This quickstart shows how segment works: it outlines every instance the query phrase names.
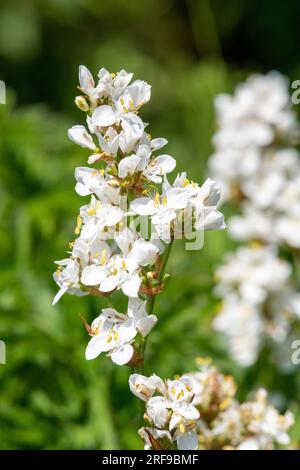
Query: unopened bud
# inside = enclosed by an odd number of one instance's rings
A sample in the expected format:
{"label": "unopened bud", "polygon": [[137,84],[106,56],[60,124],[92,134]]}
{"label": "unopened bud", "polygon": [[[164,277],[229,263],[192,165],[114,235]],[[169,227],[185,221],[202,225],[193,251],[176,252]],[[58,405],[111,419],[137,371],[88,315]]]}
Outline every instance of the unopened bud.
{"label": "unopened bud", "polygon": [[101,159],[101,153],[95,153],[91,155],[90,155],[87,161],[90,165],[95,163],[96,162]]}
{"label": "unopened bud", "polygon": [[86,112],[87,111],[89,110],[89,105],[86,100],[84,96],[76,96],[75,101],[76,106],[81,110]]}
{"label": "unopened bud", "polygon": [[151,426],[153,425],[153,421],[151,419],[147,414],[146,412],[143,416],[144,421],[145,421]]}
{"label": "unopened bud", "polygon": [[155,279],[155,273],[152,271],[148,272],[147,273],[147,279],[150,281],[154,279]]}
{"label": "unopened bud", "polygon": [[107,170],[107,173],[113,176],[117,176],[118,174],[118,169],[115,163],[113,162]]}
{"label": "unopened bud", "polygon": [[166,273],[163,277],[163,282],[165,283],[170,279],[171,275],[168,273]]}

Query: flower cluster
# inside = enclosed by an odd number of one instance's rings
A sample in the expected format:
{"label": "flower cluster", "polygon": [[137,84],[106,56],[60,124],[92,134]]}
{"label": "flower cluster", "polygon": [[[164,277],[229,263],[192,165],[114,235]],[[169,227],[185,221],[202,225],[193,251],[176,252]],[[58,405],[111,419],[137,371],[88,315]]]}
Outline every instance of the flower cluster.
{"label": "flower cluster", "polygon": [[139,433],[148,448],[152,447],[157,449],[168,448],[177,448],[181,450],[189,450],[198,448],[198,438],[195,430],[196,426],[196,421],[200,415],[197,409],[192,403],[194,396],[194,391],[190,380],[187,376],[176,380],[163,380],[155,375],[148,377],[137,374],[132,374],[129,379],[130,390],[139,398],[146,402],[146,413],[143,418],[148,422],[149,427],[140,428]]}
{"label": "flower cluster", "polygon": [[292,267],[286,260],[279,258],[274,247],[266,247],[254,245],[247,247],[241,247],[235,253],[231,253],[226,256],[224,264],[217,269],[216,274],[217,285],[215,290],[217,295],[223,298],[219,315],[215,318],[214,325],[217,330],[226,333],[229,339],[230,354],[243,365],[247,366],[255,362],[262,346],[270,339],[276,343],[283,343],[290,332],[293,321],[300,319],[300,296],[291,280]]}
{"label": "flower cluster", "polygon": [[169,380],[163,381],[155,375],[148,377],[135,374],[131,376],[129,381],[131,391],[138,397],[146,402],[146,413],[144,417],[149,426],[140,429],[139,433],[144,441],[146,449],[174,449],[229,450],[269,450],[291,444],[288,432],[293,423],[293,415],[288,410],[283,416],[268,402],[266,389],[259,389],[256,393],[253,401],[239,403],[235,397],[237,387],[232,377],[223,375],[212,365],[210,360],[198,358],[199,370],[185,375],[174,381]]}
{"label": "flower cluster", "polygon": [[216,98],[216,112],[219,127],[214,137],[216,152],[210,159],[211,172],[223,189],[223,197],[225,201],[239,203],[240,214],[231,217],[228,222],[229,232],[237,241],[250,243],[248,247],[238,249],[235,253],[226,257],[224,265],[217,269],[216,278],[218,285],[215,291],[222,299],[220,311],[214,322],[215,329],[225,333],[228,339],[231,356],[245,367],[255,362],[262,347],[268,342],[279,345],[285,341],[295,321],[300,316],[300,306],[293,266],[296,260],[295,254],[300,247],[299,229],[300,225],[300,160],[298,152],[293,146],[298,133],[298,124],[292,108],[286,79],[276,72],[272,72],[264,76],[254,75],[244,83],[238,86],[233,96],[221,95]]}
{"label": "flower cluster", "polygon": [[[139,110],[151,98],[151,86],[140,80],[131,81],[134,75],[123,70],[116,74],[110,73],[103,68],[99,71],[97,84],[86,66],[79,66],[79,88],[83,94],[75,98],[76,105],[87,114],[86,126],[76,125],[69,129],[68,136],[73,142],[88,150],[87,163],[94,166],[84,166],[75,169],[76,191],[81,197],[88,197],[88,201],[80,208],[75,230],[76,240],[71,243],[68,258],[57,261],[58,267],[53,277],[60,288],[52,303],[57,302],[63,294],[107,296],[119,289],[128,299],[128,313],[120,313],[112,309],[104,309],[90,326],[86,324],[87,330],[92,337],[87,349],[86,358],[91,359],[106,351],[115,363],[133,365],[143,361],[140,346],[156,322],[152,309],[153,303],[151,299],[163,289],[166,278],[164,270],[171,243],[178,233],[182,236],[182,231],[178,230],[187,212],[194,230],[224,229],[223,215],[216,209],[221,193],[214,182],[209,179],[201,186],[189,180],[184,172],[179,174],[172,185],[165,176],[176,168],[176,159],[159,151],[168,143],[164,138],[153,138],[146,131],[146,125],[139,116]],[[143,233],[143,229],[151,224],[151,233]],[[151,306],[147,309],[146,298]],[[142,215],[147,221],[143,223]]]}

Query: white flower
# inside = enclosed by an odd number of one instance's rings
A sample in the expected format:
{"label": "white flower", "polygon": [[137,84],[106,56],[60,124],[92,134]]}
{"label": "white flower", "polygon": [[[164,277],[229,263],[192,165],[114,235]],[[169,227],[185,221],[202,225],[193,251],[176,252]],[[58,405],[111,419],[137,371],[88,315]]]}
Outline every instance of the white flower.
{"label": "white flower", "polygon": [[294,422],[294,419],[292,413],[287,411],[285,415],[280,415],[277,410],[270,405],[267,400],[267,393],[265,389],[259,389],[256,394],[255,401],[246,403],[241,405],[241,410],[247,418],[248,421],[247,426],[248,431],[254,434],[258,445],[260,449],[273,449],[273,442],[283,445],[287,445],[291,442],[287,432]]}
{"label": "white flower", "polygon": [[162,183],[162,176],[173,171],[176,166],[176,162],[174,158],[168,155],[161,155],[151,158],[151,147],[147,145],[140,145],[137,150],[136,153],[121,160],[119,164],[119,177],[123,178],[141,171],[145,178],[156,183]]}
{"label": "white flower", "polygon": [[227,296],[223,303],[220,311],[218,315],[215,319],[213,325],[216,330],[225,333],[227,337],[231,355],[237,362],[246,367],[252,364],[256,361],[260,349],[263,332],[263,325],[262,316],[259,308],[243,302],[235,296]]}
{"label": "white flower", "polygon": [[179,378],[182,382],[187,384],[193,391],[194,396],[193,397],[192,404],[196,406],[200,409],[209,410],[212,406],[216,407],[218,406],[223,410],[231,405],[236,391],[236,387],[233,378],[230,376],[225,376],[220,373],[217,368],[212,365],[210,358],[200,358],[195,359],[200,369],[195,372],[188,373]]}
{"label": "white flower", "polygon": [[[122,70],[115,75],[116,76],[111,76],[114,89],[118,92],[122,91],[125,87],[127,87],[132,79],[133,75],[133,73],[129,73],[122,69]],[[105,70],[106,69],[101,69],[98,75],[101,80],[101,71]]]}
{"label": "white flower", "polygon": [[244,84],[239,84],[233,97],[225,94],[219,95],[216,100],[216,109],[220,126],[220,130],[215,137],[215,142],[219,147],[229,145],[240,147],[245,147],[254,144],[260,146],[267,145],[271,143],[275,135],[275,130],[282,133],[286,132],[294,126],[295,120],[295,116],[291,109],[287,81],[279,74],[275,72],[271,72],[265,76],[259,75],[255,75],[249,78]]}
{"label": "white flower", "polygon": [[[193,391],[186,376],[185,381],[177,380],[168,380],[164,383],[160,378],[154,375],[149,378],[135,374],[130,377],[129,382],[131,391],[137,396],[146,402],[146,409],[147,415],[156,429],[164,429],[172,435],[172,440],[177,441],[178,450],[195,450],[198,446],[198,440],[197,435],[194,430],[196,422],[200,415],[198,411],[191,403],[193,396]],[[159,396],[153,396],[155,392],[161,393]]]}
{"label": "white flower", "polygon": [[89,286],[95,286],[102,292],[110,292],[116,289],[121,289],[126,296],[131,297],[137,297],[142,282],[139,273],[140,267],[154,264],[157,256],[159,252],[159,248],[153,243],[137,237],[129,228],[115,234],[115,241],[121,252],[113,255],[106,249],[102,251],[99,259],[92,265],[85,267],[82,273],[82,283]]}
{"label": "white flower", "polygon": [[277,235],[280,239],[284,243],[294,248],[299,249],[300,247],[300,239],[299,235],[300,225],[300,216],[294,218],[292,216],[288,217],[284,217],[280,218],[276,221],[275,230]]}
{"label": "white flower", "polygon": [[68,137],[76,144],[81,146],[82,147],[87,148],[91,150],[96,150],[96,145],[95,145],[91,136],[87,131],[84,126],[80,125],[76,125],[71,127],[68,131]]}
{"label": "white flower", "polygon": [[[115,236],[115,240],[122,253],[114,268],[114,272],[107,277],[105,284],[105,288],[107,289],[115,283],[122,289],[123,293],[129,297],[137,297],[141,282],[138,272],[141,266],[153,265],[159,252],[159,248],[153,243],[140,238],[134,240],[135,235],[129,229],[125,229],[125,231],[120,232]],[[103,287],[103,283],[100,284],[100,291]]]}
{"label": "white flower", "polygon": [[213,421],[213,428],[211,432],[211,438],[222,439],[223,435],[227,440],[230,439],[231,443],[234,445],[239,442],[241,436],[243,432],[243,423],[241,417],[240,407],[234,402],[229,408],[219,414],[217,418]]}
{"label": "white flower", "polygon": [[111,95],[111,104],[98,106],[94,111],[91,119],[92,123],[95,127],[108,127],[117,124],[117,125],[121,124],[123,131],[123,135],[119,137],[122,138],[123,142],[120,146],[123,151],[133,146],[132,141],[136,141],[142,137],[144,129],[144,126],[141,120],[135,113],[140,107],[150,99],[151,93],[150,94],[151,87],[145,82],[137,80],[130,85],[120,94],[118,93]]}
{"label": "white flower", "polygon": [[164,394],[165,389],[165,385],[161,378],[154,374],[152,376],[148,377],[138,374],[132,374],[129,378],[129,386],[132,393],[136,396],[144,401],[148,401],[153,395],[157,391]]}
{"label": "white flower", "polygon": [[99,356],[102,352],[106,352],[110,354],[112,361],[119,365],[123,365],[129,362],[134,353],[134,347],[130,344],[138,332],[134,327],[132,319],[124,319],[118,315],[118,312],[114,311],[115,312],[109,311],[110,319],[107,319],[105,309],[101,315],[95,319],[91,326],[92,331],[94,335],[91,339],[86,350],[86,359],[89,360],[93,359]]}
{"label": "white flower", "polygon": [[130,298],[128,304],[128,317],[133,319],[136,329],[141,333],[143,337],[147,336],[153,328],[157,321],[157,317],[152,314],[148,315],[146,308],[146,301],[143,301],[137,298]]}
{"label": "white flower", "polygon": [[119,146],[121,150],[124,154],[128,153],[132,151],[138,143],[142,137],[144,132],[144,124],[142,120],[138,116],[133,113],[127,113],[126,115],[122,116],[121,123],[122,130],[119,136]]}
{"label": "white flower", "polygon": [[187,194],[180,189],[171,187],[163,191],[161,195],[157,192],[153,198],[149,197],[142,197],[134,200],[131,204],[131,209],[137,214],[147,216],[151,216],[152,223],[155,225],[164,225],[169,223],[176,218],[176,210],[186,208],[188,200]]}
{"label": "white flower", "polygon": [[91,168],[85,167],[77,167],[75,171],[75,178],[77,182],[75,189],[80,196],[84,196],[94,194],[97,196],[100,201],[105,201],[110,202],[116,205],[119,203],[119,188],[113,185],[112,178],[107,175],[103,170],[96,170]]}
{"label": "white flower", "polygon": [[281,157],[282,162],[287,160],[283,154],[287,150],[280,148],[280,139],[285,142],[292,141],[297,127],[295,114],[292,109],[287,80],[278,73],[272,72],[266,75],[253,75],[245,83],[238,85],[233,95],[222,94],[217,97],[215,102],[216,114],[219,127],[213,138],[215,152],[209,163],[212,175],[218,182],[224,191],[223,200],[231,199],[235,200],[245,195],[254,199],[256,204],[264,205],[272,203],[272,199],[276,194],[283,183],[283,167],[275,155],[282,153]]}
{"label": "white flower", "polygon": [[103,151],[107,154],[113,156],[111,157],[116,157],[118,151],[119,145],[120,136],[117,132],[116,130],[111,127],[109,127],[103,135],[95,129],[99,142],[100,147],[102,151]]}
{"label": "white flower", "polygon": [[176,166],[176,162],[174,158],[169,155],[164,154],[153,158],[144,164],[142,168],[143,174],[146,179],[155,183],[162,183],[162,176],[172,172]]}
{"label": "white flower", "polygon": [[79,80],[80,88],[89,98],[92,104],[96,104],[98,99],[101,97],[102,93],[102,87],[95,87],[95,83],[92,75],[88,69],[84,65],[80,65],[79,70]]}
{"label": "white flower", "polygon": [[118,176],[121,178],[125,178],[128,176],[132,175],[137,172],[137,169],[140,162],[140,160],[139,156],[135,155],[131,155],[131,156],[126,157],[121,160],[118,166]]}
{"label": "white flower", "polygon": [[99,81],[95,87],[95,82],[92,75],[89,70],[85,66],[81,65],[79,68],[79,77],[80,89],[90,98],[91,104],[95,106],[100,98],[109,96],[113,94],[122,92],[124,88],[128,85],[132,78],[133,74],[128,74],[125,70],[121,70],[118,74],[110,74],[105,68],[101,68],[98,74]]}
{"label": "white flower", "polygon": [[251,205],[248,204],[243,206],[243,214],[239,216],[232,216],[228,222],[228,228],[231,236],[235,239],[239,241],[259,240],[262,241],[268,240],[269,244],[276,242],[276,233],[274,233],[274,224],[273,215],[266,211],[260,211],[256,209]]}
{"label": "white flower", "polygon": [[226,262],[216,270],[216,275],[219,282],[216,291],[218,294],[225,295],[231,292],[238,292],[241,297],[245,302],[255,305],[265,301],[269,296],[278,294],[285,291],[288,286],[291,273],[291,267],[288,262],[277,257],[276,249],[260,246],[254,246],[253,248],[243,247],[238,249],[236,253],[231,253],[226,256]]}
{"label": "white flower", "polygon": [[111,308],[103,309],[101,315],[94,320],[91,326],[92,337],[86,349],[86,359],[93,359],[97,357],[103,352],[108,352],[113,362],[119,365],[127,364],[131,359],[134,353],[134,348],[131,343],[139,330],[143,337],[147,336],[156,323],[157,319],[155,315],[148,315],[146,311],[145,302],[138,299],[129,299],[128,306],[128,310],[127,314],[120,313]]}
{"label": "white flower", "polygon": [[191,197],[189,201],[196,209],[196,219],[194,227],[198,230],[222,230],[226,227],[223,214],[217,210],[217,206],[220,198],[220,191],[215,182],[208,178],[203,185],[198,188],[196,195]]}
{"label": "white flower", "polygon": [[54,298],[53,305],[59,301],[63,294],[67,292],[70,294],[80,296],[87,295],[87,293],[81,290],[79,281],[80,265],[76,259],[67,258],[67,259],[56,261],[56,263],[59,266],[57,270],[54,274],[54,278],[55,282],[59,285],[60,289]]}
{"label": "white flower", "polygon": [[81,238],[86,239],[91,238],[95,236],[99,236],[100,232],[104,233],[105,227],[112,227],[121,221],[124,215],[123,211],[117,206],[113,206],[112,204],[98,201],[94,195],[91,198],[90,204],[81,207],[80,212],[80,217],[83,224],[81,231]]}

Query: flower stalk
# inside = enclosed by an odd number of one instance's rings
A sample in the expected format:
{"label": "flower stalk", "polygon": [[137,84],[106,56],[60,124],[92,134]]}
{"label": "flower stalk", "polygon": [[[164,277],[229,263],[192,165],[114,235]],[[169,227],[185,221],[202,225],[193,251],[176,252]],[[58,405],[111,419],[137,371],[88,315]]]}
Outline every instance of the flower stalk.
{"label": "flower stalk", "polygon": [[[105,68],[99,69],[97,83],[86,66],[79,66],[79,87],[81,94],[75,100],[76,106],[86,114],[86,125],[73,125],[68,132],[69,138],[88,152],[86,166],[75,168],[76,193],[89,200],[80,208],[75,227],[76,240],[71,243],[67,258],[56,262],[58,266],[53,278],[60,288],[54,299],[54,305],[66,293],[78,296],[92,295],[109,298],[114,291],[121,291],[127,300],[127,311],[119,312],[111,306],[103,309],[90,325],[84,324],[90,337],[86,350],[86,360],[94,359],[104,353],[118,366],[128,365],[143,374],[147,338],[159,319],[154,312],[155,297],[163,290],[167,277],[165,272],[174,238],[187,236],[183,231],[174,229],[182,224],[186,213],[190,214],[190,226],[195,233],[207,230],[223,230],[225,226],[223,216],[217,209],[220,191],[214,181],[208,179],[201,186],[189,180],[186,173],[179,173],[171,185],[167,177],[176,168],[176,160],[171,156],[160,151],[168,143],[165,138],[153,138],[145,131],[146,127],[139,114],[142,107],[151,99],[151,86],[142,80],[132,80],[133,74],[122,70],[117,73],[109,73]],[[147,227],[151,226],[151,236],[143,232],[143,221]]]}

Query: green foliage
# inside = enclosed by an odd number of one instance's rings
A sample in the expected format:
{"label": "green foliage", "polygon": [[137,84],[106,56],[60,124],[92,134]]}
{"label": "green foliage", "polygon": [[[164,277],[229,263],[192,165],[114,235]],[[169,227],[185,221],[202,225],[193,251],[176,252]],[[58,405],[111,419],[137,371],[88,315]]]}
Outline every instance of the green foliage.
{"label": "green foliage", "polygon": [[[192,179],[202,182],[206,172],[206,161],[211,151],[211,136],[214,129],[213,98],[219,92],[231,90],[238,79],[247,74],[225,64],[221,54],[217,29],[221,28],[221,40],[230,45],[226,38],[235,31],[243,11],[239,9],[224,18],[215,17],[208,1],[203,2],[211,26],[202,31],[201,2],[177,2],[169,0],[104,2],[79,0],[75,1],[30,0],[26,10],[17,2],[3,1],[4,18],[0,19],[0,57],[3,62],[1,71],[9,89],[6,105],[0,105],[0,336],[7,346],[7,364],[0,367],[0,449],[89,449],[142,448],[136,431],[139,425],[139,402],[129,393],[127,381],[131,369],[114,367],[104,356],[88,363],[83,357],[88,337],[78,314],[91,321],[107,302],[101,299],[64,297],[56,307],[50,305],[57,288],[52,280],[53,260],[63,258],[68,247],[66,241],[74,238],[75,219],[82,199],[74,193],[74,168],[84,164],[88,154],[67,140],[66,131],[71,124],[82,123],[83,115],[72,104],[76,91],[78,63],[84,63],[96,71],[101,65],[113,70],[125,68],[153,84],[153,99],[144,109],[143,118],[150,123],[149,130],[153,136],[165,136],[170,141],[166,151],[177,158],[179,171],[187,169]],[[232,244],[225,233],[206,234],[204,249],[200,251],[185,251],[182,241],[176,242],[167,271],[173,275],[155,307],[159,322],[149,338],[146,371],[167,377],[194,369],[195,356],[210,355],[223,371],[234,375],[241,388],[241,398],[258,385],[266,385],[281,397],[282,406],[291,405],[296,413],[300,387],[299,375],[294,370],[285,375],[277,373],[267,357],[251,370],[243,370],[227,359],[224,341],[211,330],[211,321],[218,305],[212,295],[214,267]],[[115,293],[113,300],[120,309],[125,307],[121,296]],[[295,427],[294,438],[299,439],[300,420]],[[212,2],[213,7],[226,8],[219,2]]]}

